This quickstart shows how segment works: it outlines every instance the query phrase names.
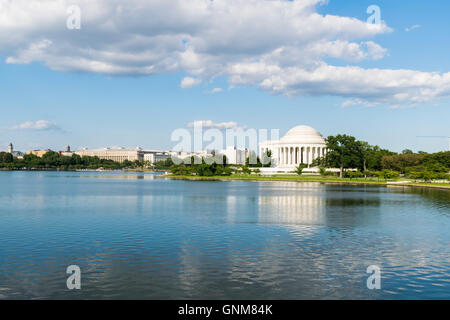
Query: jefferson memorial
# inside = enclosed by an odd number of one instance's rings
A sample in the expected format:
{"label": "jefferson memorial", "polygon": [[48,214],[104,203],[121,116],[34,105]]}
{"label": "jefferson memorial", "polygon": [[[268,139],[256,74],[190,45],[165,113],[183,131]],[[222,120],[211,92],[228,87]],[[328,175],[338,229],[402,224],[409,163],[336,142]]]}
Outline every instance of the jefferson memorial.
{"label": "jefferson memorial", "polygon": [[301,164],[305,164],[309,166],[316,159],[325,155],[327,151],[325,140],[321,134],[312,127],[301,125],[303,126],[297,126],[288,131],[285,136],[278,141],[267,141],[260,144],[260,156],[270,150],[272,154],[272,167],[282,169],[295,170],[295,168]]}

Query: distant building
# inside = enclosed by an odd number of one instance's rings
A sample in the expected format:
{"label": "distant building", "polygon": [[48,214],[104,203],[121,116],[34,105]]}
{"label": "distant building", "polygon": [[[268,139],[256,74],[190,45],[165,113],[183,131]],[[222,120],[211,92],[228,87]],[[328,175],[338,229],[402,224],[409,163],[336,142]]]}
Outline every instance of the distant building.
{"label": "distant building", "polygon": [[13,157],[21,159],[22,157],[23,159],[24,154],[22,152],[18,151],[14,151],[14,148],[12,143],[10,143],[8,147],[8,153],[12,154]]}
{"label": "distant building", "polygon": [[63,156],[70,157],[74,154],[71,150],[70,146],[67,146],[66,151],[60,151],[59,154]]}
{"label": "distant building", "polygon": [[170,158],[171,158],[171,154],[169,152],[161,151],[143,151],[144,153],[144,161],[148,161],[149,163],[154,164],[158,162],[165,161]]}
{"label": "distant building", "polygon": [[115,149],[109,148],[105,148],[103,149],[95,150],[83,149],[79,151],[73,152],[76,154],[82,156],[98,157],[98,158],[106,160],[110,160],[121,163],[127,160],[130,161],[144,161],[144,153],[141,148],[131,149],[119,148]]}
{"label": "distant building", "polygon": [[203,158],[207,158],[212,156],[216,153],[215,152],[210,150],[201,150],[203,151],[195,152],[191,152],[179,151],[181,152],[175,151],[169,151],[167,152],[171,157],[180,159],[184,161],[188,160],[189,162],[192,157],[195,157],[199,159]]}
{"label": "distant building", "polygon": [[62,155],[75,154],[82,156],[86,156],[97,157],[106,160],[110,160],[121,163],[127,160],[130,161],[147,161],[153,164],[161,161],[165,161],[173,155],[169,151],[152,150],[144,150],[139,147],[135,149],[115,148],[107,148],[95,150],[84,149],[74,152],[70,151],[70,147],[68,147],[67,151],[62,153]]}
{"label": "distant building", "polygon": [[26,154],[29,155],[34,155],[41,158],[48,152],[52,150],[48,149],[46,150],[35,150],[27,151]]}
{"label": "distant building", "polygon": [[226,148],[228,149],[222,150],[221,154],[225,155],[227,160],[227,164],[240,165],[245,165],[247,156],[248,156],[248,150],[246,149],[240,149],[236,147],[230,146]]}

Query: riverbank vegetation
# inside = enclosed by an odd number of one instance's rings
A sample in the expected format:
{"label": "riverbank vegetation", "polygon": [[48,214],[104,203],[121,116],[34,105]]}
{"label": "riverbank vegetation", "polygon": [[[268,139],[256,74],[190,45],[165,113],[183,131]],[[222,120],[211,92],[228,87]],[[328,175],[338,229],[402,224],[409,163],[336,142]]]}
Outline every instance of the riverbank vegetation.
{"label": "riverbank vegetation", "polygon": [[[399,181],[415,183],[435,183],[448,184],[450,179],[450,152],[429,153],[421,152],[415,153],[410,150],[405,150],[401,153],[397,153],[375,146],[363,141],[359,141],[354,137],[346,135],[331,136],[326,139],[328,151],[324,157],[316,159],[309,167],[319,167],[319,172],[314,176],[307,179],[334,181],[357,181],[374,182]],[[165,171],[170,171],[173,176],[222,177],[240,177],[244,179],[248,177],[258,177],[264,173],[263,168],[271,166],[271,155],[270,151],[259,158],[254,152],[250,153],[245,165],[229,165],[225,156],[218,155],[212,158],[206,158],[191,157],[189,163],[175,164],[171,158],[152,165],[140,161],[118,163],[110,160],[103,160],[96,157],[81,156],[74,154],[70,157],[63,156],[56,152],[49,151],[41,158],[34,155],[25,155],[22,159],[14,158],[10,153],[0,152],[0,170],[73,170],[94,169],[117,170],[145,170],[149,169]],[[282,177],[282,179],[296,179],[303,178],[305,174],[311,174],[307,172],[308,165],[302,164],[292,172],[292,176]],[[339,173],[331,172],[328,168],[338,168]],[[274,179],[280,179],[277,175]]]}
{"label": "riverbank vegetation", "polygon": [[336,168],[340,169],[339,175],[341,178],[382,177],[387,180],[393,180],[404,178],[416,181],[421,181],[430,182],[436,180],[450,180],[450,152],[442,152],[430,154],[423,152],[414,153],[410,150],[405,150],[400,154],[375,146],[370,145],[366,142],[357,140],[353,137],[345,135],[329,136],[327,142],[328,153],[323,157],[315,160],[313,166]]}
{"label": "riverbank vegetation", "polygon": [[134,169],[141,168],[145,165],[141,162],[137,162],[126,161],[122,163],[115,162],[111,160],[104,160],[97,157],[81,156],[74,154],[71,157],[63,156],[56,152],[50,151],[39,157],[31,154],[23,156],[23,159],[14,158],[10,153],[0,152],[0,168],[8,170],[72,170],[95,169],[115,170],[128,169]]}
{"label": "riverbank vegetation", "polygon": [[[416,154],[409,150],[405,150],[400,154],[375,146],[363,141],[359,141],[354,137],[346,135],[328,136],[327,141],[328,152],[325,157],[316,159],[311,166],[319,168],[319,173],[311,179],[333,181],[359,181],[364,182],[411,181],[421,183],[440,182],[446,184],[450,178],[450,152],[442,152],[431,154],[420,152]],[[200,164],[191,164],[171,165],[170,170],[173,176],[181,176],[216,177],[231,176],[239,178],[260,176],[262,168],[270,166],[270,152],[261,159],[254,154],[247,158],[246,165],[227,165],[225,160],[223,164],[207,163],[202,159]],[[299,176],[303,176],[307,165],[301,164],[293,173],[299,175],[291,177],[283,177],[283,179],[298,179]],[[331,172],[325,168],[339,168],[339,173]],[[256,159],[250,162],[252,156]],[[280,179],[279,175],[275,179]],[[272,177],[263,177],[269,179]]]}

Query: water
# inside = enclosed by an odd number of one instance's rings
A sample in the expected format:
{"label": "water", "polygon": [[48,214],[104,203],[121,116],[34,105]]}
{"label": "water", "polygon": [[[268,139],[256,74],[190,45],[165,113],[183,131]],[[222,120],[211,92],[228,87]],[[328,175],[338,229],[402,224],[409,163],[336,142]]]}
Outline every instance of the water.
{"label": "water", "polygon": [[[450,299],[450,192],[443,190],[412,189],[287,182],[200,182],[157,179],[151,174],[115,173],[1,172],[0,177],[0,299],[321,299]],[[82,273],[82,289],[70,291],[66,286],[66,267],[74,264],[80,266]],[[381,268],[381,290],[368,290],[366,268],[374,264]]]}

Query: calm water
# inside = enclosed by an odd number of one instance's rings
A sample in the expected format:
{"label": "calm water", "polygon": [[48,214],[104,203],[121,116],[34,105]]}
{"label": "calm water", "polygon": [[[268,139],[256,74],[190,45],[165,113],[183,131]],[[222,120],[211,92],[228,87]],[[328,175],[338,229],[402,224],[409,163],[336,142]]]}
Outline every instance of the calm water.
{"label": "calm water", "polygon": [[[0,299],[54,299],[130,298],[145,299],[379,299],[450,299],[450,191],[430,190],[283,182],[198,182],[155,179],[153,175],[114,173],[1,172],[0,177]],[[82,269],[82,290],[69,292],[66,287],[66,267],[75,264]],[[382,290],[371,291],[366,288],[367,268],[377,264],[382,270]]]}

